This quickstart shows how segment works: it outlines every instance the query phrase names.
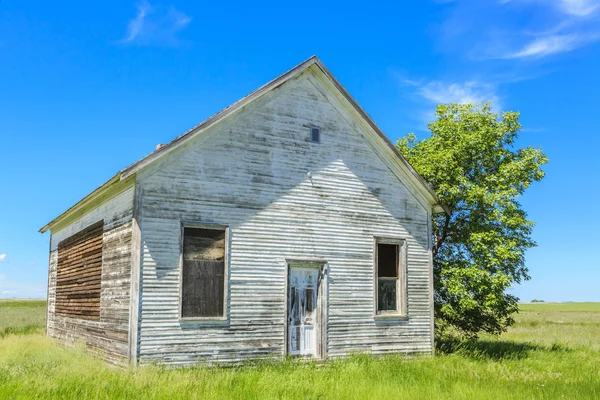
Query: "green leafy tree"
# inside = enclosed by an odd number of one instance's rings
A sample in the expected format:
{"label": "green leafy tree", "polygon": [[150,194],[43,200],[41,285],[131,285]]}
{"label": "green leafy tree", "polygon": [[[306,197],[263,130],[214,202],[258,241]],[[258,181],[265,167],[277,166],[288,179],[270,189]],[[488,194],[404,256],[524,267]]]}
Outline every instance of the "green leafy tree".
{"label": "green leafy tree", "polygon": [[433,215],[433,230],[434,288],[436,322],[439,335],[451,326],[466,336],[474,337],[481,332],[499,334],[514,322],[512,316],[518,309],[518,298],[506,292],[512,284],[530,279],[525,262],[525,251],[536,245],[531,236],[533,224],[517,200],[532,183],[545,177],[541,167],[548,161],[542,150],[530,147],[514,149],[520,127],[518,112],[505,112],[499,115],[492,111],[490,103],[476,104],[453,104],[439,105],[436,110],[436,120],[428,125],[431,134],[429,138],[417,141],[414,134],[409,134],[397,141],[397,148],[423,177],[432,185],[440,200],[450,210],[449,214]]}

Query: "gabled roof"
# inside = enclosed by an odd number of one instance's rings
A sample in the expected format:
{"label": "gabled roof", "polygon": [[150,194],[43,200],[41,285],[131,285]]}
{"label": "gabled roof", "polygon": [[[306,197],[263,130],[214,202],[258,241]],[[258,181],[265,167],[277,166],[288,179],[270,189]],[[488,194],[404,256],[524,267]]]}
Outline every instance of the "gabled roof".
{"label": "gabled roof", "polygon": [[219,112],[215,114],[163,146],[122,170],[87,196],[53,220],[40,229],[41,234],[59,222],[98,197],[103,195],[110,189],[110,193],[115,193],[115,187],[118,183],[121,188],[130,186],[123,183],[131,181],[132,176],[158,159],[169,153],[200,133],[217,124],[226,118],[240,110],[269,92],[301,74],[313,65],[317,67],[349,103],[352,107],[368,125],[381,139],[386,144],[414,182],[423,189],[420,193],[423,193],[433,208],[434,212],[449,212],[446,208],[440,203],[434,191],[398,151],[395,146],[368,115],[315,55],[271,81]]}

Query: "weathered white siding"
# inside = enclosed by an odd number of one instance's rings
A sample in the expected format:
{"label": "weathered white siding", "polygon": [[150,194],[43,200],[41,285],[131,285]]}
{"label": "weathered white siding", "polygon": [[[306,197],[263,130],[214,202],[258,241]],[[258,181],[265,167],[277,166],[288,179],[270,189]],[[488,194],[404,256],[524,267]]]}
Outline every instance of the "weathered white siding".
{"label": "weathered white siding", "polygon": [[[130,293],[132,209],[134,188],[131,187],[60,230],[52,233],[50,253],[48,299],[47,332],[49,336],[72,343],[83,341],[86,346],[104,358],[113,362],[123,363],[127,361]],[[100,314],[100,320],[91,320],[55,315],[56,270],[58,255],[58,243],[100,220],[104,220]]]}
{"label": "weathered white siding", "polygon": [[[157,361],[180,364],[202,361],[234,362],[253,357],[282,356],[285,352],[286,258],[328,260],[327,327],[326,356],[337,357],[357,351],[381,354],[392,351],[411,353],[432,351],[428,212],[382,161],[365,140],[315,86],[310,73],[304,73],[232,120],[224,122],[214,133],[199,138],[138,175],[139,205],[141,232],[141,303],[138,356],[141,362]],[[178,318],[179,288],[180,224],[182,220],[230,225],[228,321],[215,323],[181,322]],[[373,236],[403,237],[408,241],[408,320],[376,320],[373,315]],[[309,125],[321,126],[321,143],[308,143]]]}

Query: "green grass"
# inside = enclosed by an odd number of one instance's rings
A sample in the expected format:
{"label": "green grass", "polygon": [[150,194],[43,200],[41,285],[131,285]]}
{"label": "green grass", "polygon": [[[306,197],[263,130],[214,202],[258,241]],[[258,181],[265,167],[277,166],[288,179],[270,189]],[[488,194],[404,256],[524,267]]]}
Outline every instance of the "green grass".
{"label": "green grass", "polygon": [[16,300],[0,299],[0,339],[9,334],[23,334],[42,333],[45,329],[45,322],[46,300]]}
{"label": "green grass", "polygon": [[582,302],[578,303],[574,302],[572,303],[528,303],[520,304],[520,310],[523,312],[535,311],[538,312],[549,312],[553,311],[560,312],[600,312],[600,303],[596,302]]}
{"label": "green grass", "polygon": [[533,303],[520,305],[521,312],[516,319],[518,323],[502,336],[518,341],[533,341],[540,344],[549,345],[557,343],[576,349],[580,348],[600,351],[600,303]]}
{"label": "green grass", "polygon": [[[592,337],[600,338],[600,304],[576,306],[574,302],[569,309],[556,309],[550,304],[525,305],[516,325],[499,338],[486,337],[477,341],[440,343],[437,357],[408,359],[398,356],[377,358],[361,355],[319,366],[314,364],[300,364],[292,361],[259,363],[232,368],[208,368],[201,366],[184,369],[166,369],[155,365],[133,370],[122,370],[109,366],[87,354],[83,348],[69,349],[52,343],[42,334],[7,334],[0,338],[0,398],[43,398],[204,399],[274,399],[283,398],[306,399],[325,398],[348,399],[356,398],[393,399],[516,399],[600,399],[600,351]],[[31,314],[23,323],[38,313],[38,322],[43,321],[43,309],[32,304],[21,308],[23,314]],[[0,321],[5,324],[4,314],[6,303],[0,302]]]}

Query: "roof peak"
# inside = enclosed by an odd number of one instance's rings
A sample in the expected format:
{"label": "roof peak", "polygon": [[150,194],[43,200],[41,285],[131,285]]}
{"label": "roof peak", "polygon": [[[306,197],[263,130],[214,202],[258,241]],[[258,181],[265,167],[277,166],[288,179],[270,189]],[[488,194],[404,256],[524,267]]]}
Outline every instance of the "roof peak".
{"label": "roof peak", "polygon": [[404,166],[408,169],[418,183],[428,192],[432,199],[439,203],[433,190],[426,182],[403,157],[387,137],[375,123],[324,65],[316,55],[312,55],[304,61],[270,81],[234,103],[200,123],[151,153],[122,170],[113,177],[49,223],[39,230],[43,233],[59,221],[74,211],[84,207],[88,200],[104,192],[105,188],[118,181],[122,181],[130,177],[165,154],[171,151],[190,138],[216,124],[225,118],[243,108],[252,102],[273,89],[280,86],[306,70],[313,65],[317,65],[320,71],[332,82],[334,86],[346,99],[350,104],[375,132],[379,136],[384,140]]}

